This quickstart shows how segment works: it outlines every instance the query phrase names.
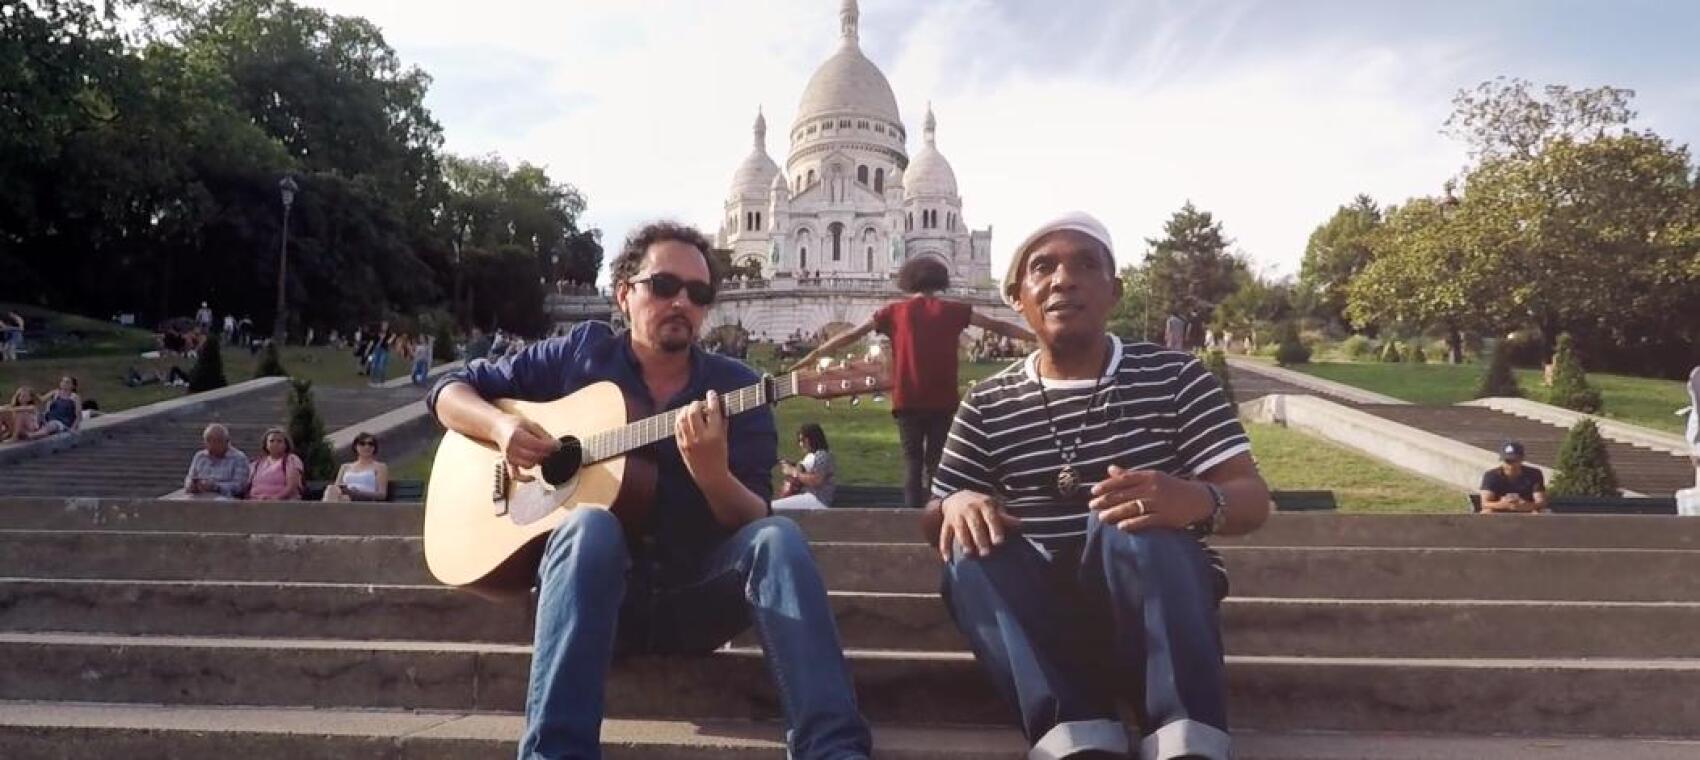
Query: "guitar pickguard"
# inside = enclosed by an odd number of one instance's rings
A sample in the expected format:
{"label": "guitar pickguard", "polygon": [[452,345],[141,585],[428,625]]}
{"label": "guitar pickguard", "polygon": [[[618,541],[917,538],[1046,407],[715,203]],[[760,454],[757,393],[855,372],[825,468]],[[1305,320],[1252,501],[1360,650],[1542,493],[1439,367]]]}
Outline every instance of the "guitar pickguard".
{"label": "guitar pickguard", "polygon": [[527,482],[510,481],[506,505],[507,511],[506,515],[514,524],[523,526],[539,521],[570,501],[579,481],[576,476],[557,487],[551,487],[541,477]]}

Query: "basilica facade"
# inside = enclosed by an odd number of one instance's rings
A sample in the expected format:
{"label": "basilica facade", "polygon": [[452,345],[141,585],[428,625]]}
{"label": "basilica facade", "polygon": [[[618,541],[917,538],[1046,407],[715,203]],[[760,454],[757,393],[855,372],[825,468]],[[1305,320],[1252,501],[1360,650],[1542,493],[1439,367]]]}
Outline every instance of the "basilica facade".
{"label": "basilica facade", "polygon": [[1015,319],[998,297],[990,266],[991,228],[973,230],[965,220],[955,174],[938,147],[938,124],[929,104],[923,123],[919,149],[908,153],[909,132],[887,78],[859,48],[859,11],[855,0],[843,0],[839,14],[841,34],[838,49],[814,73],[803,92],[795,121],[788,132],[790,146],[783,168],[768,155],[766,119],[757,112],[752,149],[734,173],[715,242],[742,271],[760,271],[760,277],[727,281],[709,326],[739,325],[757,339],[782,340],[797,333],[812,334],[862,322],[879,306],[900,295],[894,283],[897,271],[908,259],[926,257],[942,262],[951,274],[950,297],[966,301],[995,318]]}

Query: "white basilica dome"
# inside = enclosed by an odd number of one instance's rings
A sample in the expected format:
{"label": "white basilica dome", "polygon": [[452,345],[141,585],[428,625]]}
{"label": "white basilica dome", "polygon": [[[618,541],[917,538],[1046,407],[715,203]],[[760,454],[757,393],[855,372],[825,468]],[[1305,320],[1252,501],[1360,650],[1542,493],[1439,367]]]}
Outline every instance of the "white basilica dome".
{"label": "white basilica dome", "polygon": [[937,149],[935,143],[936,121],[929,105],[924,124],[923,146],[913,154],[903,177],[904,197],[927,196],[940,196],[953,197],[957,195],[957,182],[951,165]]}
{"label": "white basilica dome", "polygon": [[886,76],[859,49],[857,28],[859,13],[854,0],[845,0],[840,12],[842,42],[839,49],[814,72],[804,89],[797,113],[796,123],[803,126],[816,117],[846,115],[880,119],[895,125],[901,123],[897,102]]}
{"label": "white basilica dome", "polygon": [[730,192],[730,197],[766,197],[770,192],[774,182],[780,173],[780,169],[767,153],[765,146],[766,125],[764,116],[758,113],[754,128],[754,144],[751,152],[734,172]]}

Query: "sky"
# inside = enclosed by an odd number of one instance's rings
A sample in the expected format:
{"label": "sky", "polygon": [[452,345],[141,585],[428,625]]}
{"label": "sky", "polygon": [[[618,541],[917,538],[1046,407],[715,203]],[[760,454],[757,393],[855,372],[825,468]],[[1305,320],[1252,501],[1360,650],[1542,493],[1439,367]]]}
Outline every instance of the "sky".
{"label": "sky", "polygon": [[[914,153],[928,102],[938,118],[937,146],[954,167],[969,225],[993,228],[993,271],[1000,273],[1015,244],[1039,223],[1065,210],[1084,209],[1108,223],[1122,263],[1138,262],[1166,219],[1188,201],[1216,215],[1239,251],[1269,276],[1296,274],[1309,233],[1360,192],[1386,204],[1437,192],[1468,163],[1465,147],[1439,132],[1458,91],[1499,76],[1577,87],[1608,85],[1636,90],[1637,124],[1686,145],[1700,142],[1700,2],[1656,0],[1438,0],[1427,2],[1304,0],[862,0],[860,46],[891,81]],[[303,0],[306,4],[376,22],[402,59],[434,77],[427,103],[444,128],[447,151],[535,163],[587,195],[586,225],[600,228],[611,252],[634,226],[655,218],[681,219],[714,233],[733,172],[750,150],[752,122],[759,107],[769,121],[768,154],[783,166],[795,109],[809,75],[837,48],[839,0]]]}

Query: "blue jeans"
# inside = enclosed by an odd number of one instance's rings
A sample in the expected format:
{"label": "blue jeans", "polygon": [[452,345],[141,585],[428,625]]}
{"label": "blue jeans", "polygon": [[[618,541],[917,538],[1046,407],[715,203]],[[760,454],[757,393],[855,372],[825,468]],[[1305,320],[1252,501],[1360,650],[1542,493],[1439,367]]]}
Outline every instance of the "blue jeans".
{"label": "blue jeans", "polygon": [[1058,758],[1089,749],[1129,754],[1129,739],[1116,710],[1117,701],[1131,704],[1139,723],[1141,739],[1135,756],[1150,759],[1192,755],[1211,758],[1229,757],[1223,659],[1211,568],[1197,540],[1182,531],[1155,529],[1129,534],[1091,518],[1081,555],[1050,557],[1021,535],[1012,533],[986,557],[956,555],[944,571],[943,592],[955,621],[1006,702],[1016,708],[1033,758]]}
{"label": "blue jeans", "polygon": [[387,368],[388,351],[383,349],[374,349],[371,353],[368,372],[371,384],[380,384],[384,381]]}
{"label": "blue jeans", "polygon": [[411,382],[415,385],[423,385],[427,381],[429,370],[427,363],[424,359],[419,359],[414,362],[411,374]]}
{"label": "blue jeans", "polygon": [[534,656],[519,758],[600,758],[599,733],[604,711],[604,684],[616,649],[662,653],[706,653],[714,650],[754,623],[784,711],[790,756],[802,760],[866,759],[870,753],[871,735],[857,707],[824,584],[801,531],[789,518],[767,517],[747,524],[709,554],[699,578],[679,588],[650,588],[645,573],[632,573],[635,564],[618,519],[603,509],[578,509],[549,536],[540,568]]}

